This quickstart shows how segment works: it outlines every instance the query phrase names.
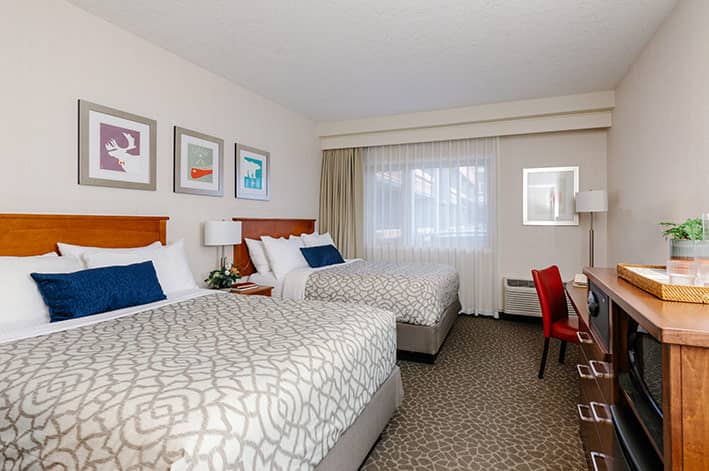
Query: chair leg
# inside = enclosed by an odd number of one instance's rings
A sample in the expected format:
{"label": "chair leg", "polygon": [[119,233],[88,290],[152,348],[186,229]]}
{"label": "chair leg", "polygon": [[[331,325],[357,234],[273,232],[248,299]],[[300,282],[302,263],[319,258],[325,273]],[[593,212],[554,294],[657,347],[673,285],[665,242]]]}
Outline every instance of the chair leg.
{"label": "chair leg", "polygon": [[567,342],[565,341],[561,341],[559,356],[559,363],[562,364],[564,363],[566,348]]}
{"label": "chair leg", "polygon": [[549,346],[549,338],[545,338],[543,351],[540,368],[539,370],[538,377],[539,379],[543,379],[544,372],[545,368]]}

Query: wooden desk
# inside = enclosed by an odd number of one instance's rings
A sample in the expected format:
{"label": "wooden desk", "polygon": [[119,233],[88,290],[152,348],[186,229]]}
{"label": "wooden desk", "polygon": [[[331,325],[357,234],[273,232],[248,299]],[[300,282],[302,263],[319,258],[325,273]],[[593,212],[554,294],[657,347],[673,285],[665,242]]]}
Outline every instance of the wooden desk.
{"label": "wooden desk", "polygon": [[[709,470],[709,305],[669,302],[663,301],[617,277],[615,269],[601,268],[588,268],[583,271],[592,283],[609,297],[610,343],[605,361],[609,366],[610,377],[607,381],[607,396],[599,376],[595,378],[604,405],[632,409],[620,389],[617,378],[628,371],[627,338],[629,327],[634,321],[645,329],[662,344],[662,377],[663,387],[662,408],[663,412],[661,452],[665,470]],[[569,285],[565,288],[579,316],[580,330],[590,336],[586,344],[582,343],[582,362],[590,362],[594,353],[593,347],[601,348],[593,329],[588,326],[593,324],[586,307],[586,290]],[[597,422],[590,425],[587,414],[582,420],[582,437],[587,453],[591,447],[599,447],[604,454],[617,455],[613,449],[607,452],[607,427]],[[591,365],[580,364],[578,369],[581,376],[582,401],[580,412],[592,389],[593,375],[584,375]],[[596,430],[596,435],[590,434],[589,430]]]}
{"label": "wooden desk", "polygon": [[617,277],[615,269],[607,268],[591,268],[583,271],[626,312],[652,335],[663,343],[691,346],[709,347],[709,305],[663,301],[648,293]]}
{"label": "wooden desk", "polygon": [[575,311],[581,320],[588,326],[589,321],[589,315],[587,307],[587,288],[582,288],[574,286],[572,282],[568,282],[565,286],[565,289],[568,296]]}
{"label": "wooden desk", "polygon": [[579,336],[580,354],[577,369],[579,376],[580,402],[577,406],[580,422],[580,433],[589,469],[595,469],[591,454],[601,454],[609,457],[613,456],[613,445],[614,435],[613,426],[606,421],[596,421],[592,407],[600,408],[597,404],[607,405],[612,403],[612,391],[610,379],[594,375],[594,371],[609,371],[611,363],[611,355],[603,345],[595,331],[590,328],[589,313],[587,306],[587,299],[588,289],[576,287],[570,281],[564,288],[579,319]]}

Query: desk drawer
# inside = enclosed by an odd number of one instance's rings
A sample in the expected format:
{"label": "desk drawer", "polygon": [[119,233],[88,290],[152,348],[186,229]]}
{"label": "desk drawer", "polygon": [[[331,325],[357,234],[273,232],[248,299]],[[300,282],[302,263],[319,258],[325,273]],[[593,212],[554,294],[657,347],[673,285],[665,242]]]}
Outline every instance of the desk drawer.
{"label": "desk drawer", "polygon": [[587,324],[580,320],[577,335],[581,349],[588,360],[592,360],[609,362],[610,356],[603,348],[591,332]]}
{"label": "desk drawer", "polygon": [[617,458],[597,452],[591,452],[587,458],[589,465],[589,469],[592,471],[628,471],[627,467],[622,463],[622,459]]}
{"label": "desk drawer", "polygon": [[[587,414],[581,420],[591,424],[597,435],[597,440],[594,451],[600,452],[610,456],[613,452],[613,428],[608,397],[604,395],[599,387],[598,383],[593,376],[584,371],[580,378],[581,388],[581,404],[588,407],[581,407]],[[578,365],[578,368],[581,374],[583,365]]]}
{"label": "desk drawer", "polygon": [[579,418],[581,422],[581,438],[583,441],[587,459],[591,459],[591,453],[601,454],[608,457],[612,457],[614,452],[613,447],[613,425],[610,417],[610,408],[605,404],[598,401],[599,392],[595,385],[591,385],[587,390],[582,390],[581,397],[581,403],[577,406],[578,410]]}
{"label": "desk drawer", "polygon": [[577,411],[580,423],[579,430],[580,435],[583,445],[586,458],[590,469],[592,470],[590,458],[592,452],[600,453],[600,440],[596,430],[589,404],[582,401],[577,406]]}
{"label": "desk drawer", "polygon": [[612,365],[606,361],[594,360],[587,358],[584,352],[580,357],[581,361],[577,366],[577,371],[581,380],[581,387],[590,380],[594,381],[600,391],[601,399],[609,405],[612,401]]}

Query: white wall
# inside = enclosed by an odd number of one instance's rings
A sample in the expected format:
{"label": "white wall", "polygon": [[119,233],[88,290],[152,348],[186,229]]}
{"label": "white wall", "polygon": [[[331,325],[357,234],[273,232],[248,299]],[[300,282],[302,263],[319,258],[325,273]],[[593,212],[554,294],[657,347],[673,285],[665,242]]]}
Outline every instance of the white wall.
{"label": "white wall", "polygon": [[[589,216],[585,214],[580,215],[579,226],[523,226],[522,221],[522,169],[528,167],[579,166],[579,190],[606,189],[606,130],[584,131],[513,136],[501,138],[498,183],[499,272],[501,276],[519,277],[525,279],[531,279],[530,269],[558,264],[564,279],[570,279],[588,265],[588,240]],[[595,234],[595,266],[605,266],[607,253],[606,232],[606,214],[596,214],[594,226]]]}
{"label": "white wall", "polygon": [[[0,188],[0,212],[43,212],[169,215],[168,240],[184,238],[193,271],[200,281],[216,261],[216,249],[201,247],[200,221],[238,216],[317,217],[319,195],[320,152],[314,123],[305,118],[236,85],[60,0],[12,0],[3,3],[0,19],[0,134],[3,179]],[[83,186],[77,185],[77,102],[81,98],[157,120],[157,188],[155,192]],[[174,124],[225,139],[225,196],[220,198],[172,193]],[[271,180],[272,196],[270,203],[234,199],[234,144],[237,140],[242,143],[271,151]]]}
{"label": "white wall", "polygon": [[[474,138],[493,135],[501,136],[497,177],[498,199],[498,257],[497,264],[500,287],[503,277],[531,279],[531,269],[557,264],[564,279],[570,279],[588,265],[588,243],[589,215],[580,215],[579,226],[524,226],[522,212],[522,179],[524,168],[567,166],[579,166],[580,190],[607,189],[607,129],[611,124],[611,113],[615,100],[613,91],[586,94],[418,113],[413,113],[347,121],[317,123],[321,148],[380,145],[448,139]],[[605,214],[595,214],[595,266],[607,265],[607,227]]]}
{"label": "white wall", "polygon": [[344,121],[318,122],[317,129],[322,149],[374,146],[459,139],[555,132],[589,129],[604,129],[611,126],[611,112],[615,100],[613,90],[592,93],[479,105],[469,107],[410,113]]}
{"label": "white wall", "polygon": [[664,263],[667,256],[667,249],[657,222],[667,220],[680,221],[709,211],[709,3],[705,0],[682,0],[660,28],[617,88],[613,127],[609,133],[608,167],[609,195],[609,262]]}

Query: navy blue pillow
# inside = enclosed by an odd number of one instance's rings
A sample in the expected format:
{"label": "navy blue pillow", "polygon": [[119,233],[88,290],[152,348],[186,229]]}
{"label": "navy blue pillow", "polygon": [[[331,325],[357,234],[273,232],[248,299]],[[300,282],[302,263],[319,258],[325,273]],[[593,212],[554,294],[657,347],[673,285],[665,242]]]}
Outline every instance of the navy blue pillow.
{"label": "navy blue pillow", "polygon": [[299,248],[310,267],[315,268],[344,263],[344,260],[335,246],[331,245],[322,246]]}
{"label": "navy blue pillow", "polygon": [[104,312],[153,302],[166,299],[158,280],[152,261],[123,266],[114,266],[90,269],[69,273],[44,274],[31,273],[49,310],[51,322],[83,317]]}

